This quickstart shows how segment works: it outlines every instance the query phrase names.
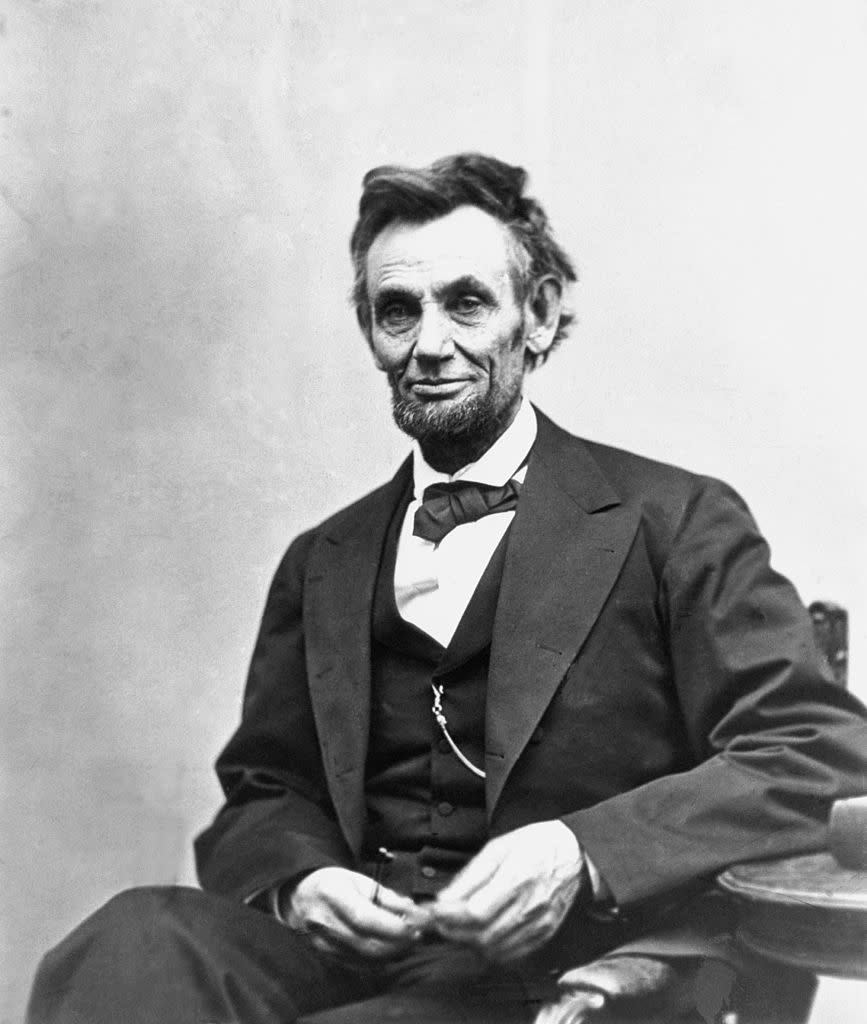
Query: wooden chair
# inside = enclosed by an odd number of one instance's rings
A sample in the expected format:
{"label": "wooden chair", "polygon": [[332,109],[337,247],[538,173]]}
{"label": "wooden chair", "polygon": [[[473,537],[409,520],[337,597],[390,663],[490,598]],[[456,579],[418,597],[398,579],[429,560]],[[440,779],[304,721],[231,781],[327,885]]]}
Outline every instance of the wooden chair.
{"label": "wooden chair", "polygon": [[[852,979],[867,979],[867,796],[835,803],[829,827],[829,848],[827,852],[732,866],[718,877],[718,885],[740,904],[742,916],[737,938],[744,949],[768,960],[824,976]],[[841,607],[825,602],[814,602],[810,607],[817,641],[835,681],[845,687],[847,680],[847,615]],[[853,995],[867,1020],[867,989],[857,984],[858,992]],[[863,1019],[858,1015],[845,1021]]]}

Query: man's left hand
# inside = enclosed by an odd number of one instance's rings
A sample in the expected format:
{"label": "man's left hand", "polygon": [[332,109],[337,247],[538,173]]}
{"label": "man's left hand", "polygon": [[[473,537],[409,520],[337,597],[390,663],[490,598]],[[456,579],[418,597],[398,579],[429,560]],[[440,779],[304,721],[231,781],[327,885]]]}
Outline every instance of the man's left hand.
{"label": "man's left hand", "polygon": [[575,835],[559,819],[527,825],[489,841],[434,901],[431,911],[433,927],[445,939],[475,946],[490,960],[502,962],[518,959],[529,954],[546,942],[559,927],[587,878],[583,853]]}

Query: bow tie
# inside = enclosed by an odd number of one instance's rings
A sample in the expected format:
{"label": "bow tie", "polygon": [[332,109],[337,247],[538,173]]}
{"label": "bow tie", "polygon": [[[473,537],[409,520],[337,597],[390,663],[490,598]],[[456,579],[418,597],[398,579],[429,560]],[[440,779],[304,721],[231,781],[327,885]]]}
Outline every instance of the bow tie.
{"label": "bow tie", "polygon": [[516,507],[522,484],[513,478],[503,486],[496,486],[460,481],[442,484],[434,484],[424,489],[421,506],[415,511],[413,534],[438,544],[456,526],[475,521],[489,514],[510,511]]}

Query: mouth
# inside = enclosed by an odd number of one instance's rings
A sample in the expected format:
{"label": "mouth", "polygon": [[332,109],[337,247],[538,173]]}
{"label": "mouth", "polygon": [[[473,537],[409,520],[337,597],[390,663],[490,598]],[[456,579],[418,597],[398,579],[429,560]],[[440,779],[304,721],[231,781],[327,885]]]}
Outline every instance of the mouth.
{"label": "mouth", "polygon": [[441,399],[453,397],[461,392],[469,382],[467,378],[419,378],[419,379],[406,382],[405,386],[407,391],[421,398],[430,399]]}

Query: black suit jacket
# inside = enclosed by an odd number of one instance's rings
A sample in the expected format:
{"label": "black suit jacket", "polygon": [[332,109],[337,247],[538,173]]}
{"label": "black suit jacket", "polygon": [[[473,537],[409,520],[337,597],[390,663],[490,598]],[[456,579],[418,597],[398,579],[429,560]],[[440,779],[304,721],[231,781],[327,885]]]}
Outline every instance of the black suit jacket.
{"label": "black suit jacket", "polygon": [[[491,835],[534,821],[559,817],[575,832],[621,905],[644,905],[737,861],[817,849],[823,845],[829,805],[836,798],[867,791],[865,712],[856,700],[824,677],[809,619],[792,585],[769,567],[767,547],[740,497],[718,481],[573,437],[539,414],[539,431],[511,532],[493,635],[486,712],[486,794]],[[295,540],[282,560],[271,588],[252,661],[240,726],[217,763],[227,802],[196,845],[203,886],[242,898],[306,870],[330,864],[356,865],[365,822],[365,765],[370,707],[371,603],[385,529],[412,472],[407,462],[393,480]]]}

